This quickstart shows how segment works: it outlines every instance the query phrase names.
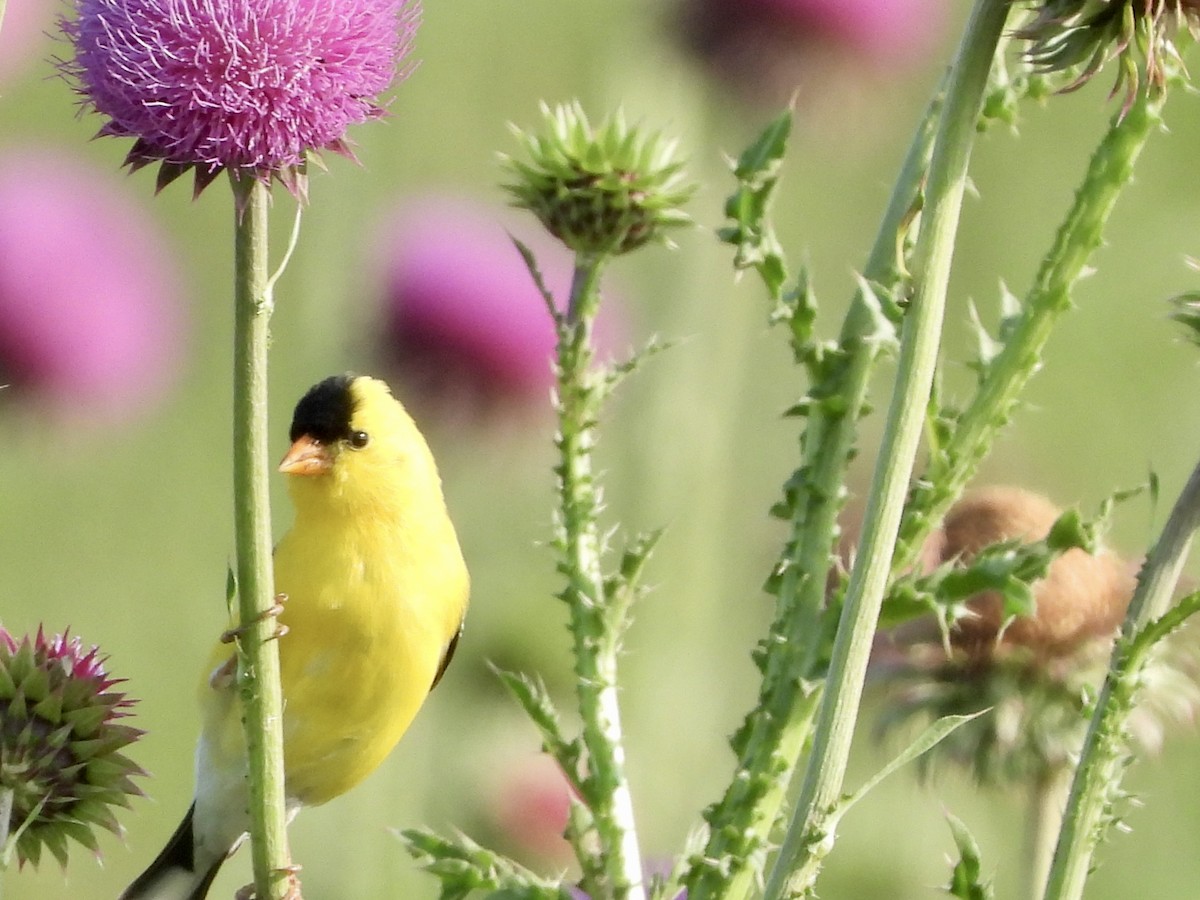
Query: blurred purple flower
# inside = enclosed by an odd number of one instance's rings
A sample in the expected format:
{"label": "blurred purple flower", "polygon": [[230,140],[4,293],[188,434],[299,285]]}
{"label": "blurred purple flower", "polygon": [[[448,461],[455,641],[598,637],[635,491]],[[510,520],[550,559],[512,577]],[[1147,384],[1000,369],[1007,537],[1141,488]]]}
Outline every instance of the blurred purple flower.
{"label": "blurred purple flower", "polygon": [[170,262],[171,253],[140,208],[123,195],[112,181],[75,161],[39,148],[0,154],[0,383],[9,383],[0,400],[23,399],[31,406],[46,402],[50,411],[79,418],[126,418],[161,397],[178,372],[184,319],[177,295],[180,279]]}
{"label": "blurred purple flower", "polygon": [[522,853],[543,861],[562,862],[570,856],[571,848],[564,835],[568,822],[574,790],[556,761],[543,753],[510,761],[502,769],[502,778],[494,785],[489,812],[492,826]]}
{"label": "blurred purple flower", "polygon": [[949,4],[942,0],[683,0],[681,7],[683,39],[686,45],[721,79],[731,82],[741,93],[761,103],[776,103],[811,80],[814,92],[827,88],[838,80],[830,76],[829,66],[843,60],[852,63],[854,73],[873,72],[893,75],[897,69],[923,63],[942,32]]}
{"label": "blurred purple flower", "polygon": [[734,4],[741,7],[744,15],[774,17],[780,24],[814,39],[839,43],[881,66],[889,63],[910,61],[921,56],[939,31],[948,4],[943,0],[735,0]]}
{"label": "blurred purple flower", "polygon": [[8,0],[0,28],[0,82],[7,80],[33,59],[47,55],[44,51],[49,47],[49,37],[46,33],[52,24],[55,5],[52,0]]}
{"label": "blurred purple flower", "polygon": [[[384,292],[387,354],[395,358],[414,387],[487,408],[504,399],[545,404],[554,381],[552,367],[555,343],[554,326],[524,262],[506,231],[507,212],[449,196],[431,196],[405,203],[382,227],[376,265]],[[573,268],[573,257],[562,245],[539,234],[519,236],[534,251],[546,284],[560,303],[566,302]],[[610,358],[626,343],[615,297],[606,295],[597,325],[596,341],[601,359]]]}
{"label": "blurred purple flower", "polygon": [[125,162],[133,168],[161,160],[160,187],[191,168],[199,192],[223,169],[260,180],[277,178],[295,194],[304,194],[303,169],[307,151],[323,149],[350,155],[344,137],[348,126],[379,116],[382,111],[373,98],[389,86],[416,30],[420,6],[405,0],[73,0],[78,17],[62,26],[76,48],[74,61],[65,65],[85,103],[107,118],[100,134],[136,138]]}

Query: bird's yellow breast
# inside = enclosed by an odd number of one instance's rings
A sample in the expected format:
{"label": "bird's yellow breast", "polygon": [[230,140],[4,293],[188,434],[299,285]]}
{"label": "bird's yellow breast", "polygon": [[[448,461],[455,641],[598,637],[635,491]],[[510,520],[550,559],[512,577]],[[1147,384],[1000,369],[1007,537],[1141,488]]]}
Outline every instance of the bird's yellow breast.
{"label": "bird's yellow breast", "polygon": [[350,520],[335,515],[307,516],[278,545],[275,556],[276,590],[288,596],[280,619],[289,631],[280,641],[281,673],[284,701],[284,747],[288,793],[304,804],[319,804],[352,788],[384,759],[408,727],[432,685],[444,652],[460,627],[467,596],[467,575],[453,531],[443,509],[428,511],[436,520],[389,522]]}

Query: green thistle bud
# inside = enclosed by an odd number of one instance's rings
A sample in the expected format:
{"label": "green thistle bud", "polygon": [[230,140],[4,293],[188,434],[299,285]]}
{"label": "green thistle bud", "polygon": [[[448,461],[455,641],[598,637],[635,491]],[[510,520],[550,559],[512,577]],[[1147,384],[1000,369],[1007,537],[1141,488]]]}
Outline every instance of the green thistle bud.
{"label": "green thistle bud", "polygon": [[526,162],[502,154],[502,162],[517,179],[504,187],[513,196],[513,205],[532,211],[550,232],[578,254],[621,254],[653,241],[666,241],[665,231],[691,223],[689,217],[679,209],[693,194],[694,187],[684,182],[681,162],[673,158],[676,142],[664,140],[659,133],[647,135],[628,126],[620,112],[594,129],[577,103],[550,108],[543,103],[544,133],[539,135],[512,128],[528,155]]}
{"label": "green thistle bud", "polygon": [[0,830],[0,863],[8,863],[14,850],[19,863],[37,865],[46,850],[65,866],[71,839],[98,853],[94,826],[121,833],[112,806],[128,807],[128,797],[142,795],[131,779],[146,774],[120,751],[139,737],[142,731],[121,723],[133,701],[111,689],[121,681],[107,676],[96,646],[85,652],[80,639],[62,634],[48,640],[40,628],[35,638],[17,640],[0,626],[0,800],[10,809],[5,828]]}
{"label": "green thistle bud", "polygon": [[1148,90],[1161,90],[1172,73],[1183,71],[1174,37],[1182,28],[1196,37],[1200,32],[1200,2],[1196,0],[1042,0],[1033,4],[1032,18],[1016,32],[1018,37],[1030,41],[1028,56],[1038,69],[1044,72],[1077,71],[1077,76],[1067,89],[1072,89],[1085,83],[1110,61],[1117,60],[1119,67],[1113,94],[1124,88],[1126,108],[1130,105],[1144,79]]}

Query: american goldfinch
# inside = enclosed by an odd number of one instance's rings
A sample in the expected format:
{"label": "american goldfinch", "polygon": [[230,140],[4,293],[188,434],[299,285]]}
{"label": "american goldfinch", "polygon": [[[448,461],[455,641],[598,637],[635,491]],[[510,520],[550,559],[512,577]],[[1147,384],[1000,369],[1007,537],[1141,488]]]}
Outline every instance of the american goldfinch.
{"label": "american goldfinch", "polygon": [[[355,786],[382,762],[408,727],[429,691],[440,679],[455,650],[467,605],[468,575],[429,448],[409,415],[380,380],[348,374],[329,377],[309,390],[296,406],[290,432],[291,447],[278,467],[288,478],[296,521],[274,550],[275,588],[286,596],[279,622],[287,629],[279,643],[284,711],[283,723],[286,788],[290,815],[302,806],[321,804]],[[219,643],[199,687],[204,720],[196,754],[196,790],[193,805],[161,854],[124,893],[122,898],[204,898],[221,864],[244,839],[248,827],[245,749],[234,677],[236,663],[230,643]]]}

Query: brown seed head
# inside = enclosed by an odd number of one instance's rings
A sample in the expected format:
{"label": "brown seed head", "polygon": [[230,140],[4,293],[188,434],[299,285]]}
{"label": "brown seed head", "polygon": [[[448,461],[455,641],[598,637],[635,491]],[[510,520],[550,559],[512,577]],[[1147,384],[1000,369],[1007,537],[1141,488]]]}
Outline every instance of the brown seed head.
{"label": "brown seed head", "polygon": [[[1071,652],[1086,641],[1110,635],[1121,623],[1135,586],[1135,572],[1125,563],[1106,551],[1091,555],[1080,549],[1071,549],[1052,563],[1046,577],[1033,585],[1037,605],[1035,615],[1016,617],[1005,627],[1002,598],[991,591],[980,595],[968,604],[975,615],[959,621],[950,634],[953,645],[966,649],[986,652],[995,646],[1025,647],[1040,655],[1057,656]],[[1038,494],[1013,486],[995,486],[971,492],[951,508],[937,537],[940,564],[954,559],[969,560],[986,546],[1008,540],[1035,541],[1045,538],[1060,512],[1049,500]]]}

